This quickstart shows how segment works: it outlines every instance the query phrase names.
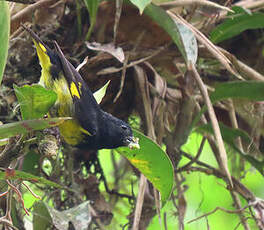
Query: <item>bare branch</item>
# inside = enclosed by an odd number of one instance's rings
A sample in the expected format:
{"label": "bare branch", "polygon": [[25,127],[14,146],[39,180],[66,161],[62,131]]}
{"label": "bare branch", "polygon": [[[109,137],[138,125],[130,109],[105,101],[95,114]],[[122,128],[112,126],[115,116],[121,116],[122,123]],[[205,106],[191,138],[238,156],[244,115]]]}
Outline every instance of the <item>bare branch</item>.
{"label": "bare branch", "polygon": [[214,213],[219,210],[220,210],[227,213],[232,214],[240,213],[244,211],[245,209],[249,208],[250,205],[248,205],[240,209],[234,210],[229,210],[221,207],[217,207],[213,210],[200,216],[189,221],[186,223],[191,223],[196,221],[200,219],[208,216]]}
{"label": "bare branch", "polygon": [[208,107],[208,111],[212,126],[220,154],[221,160],[220,169],[221,167],[224,171],[228,179],[230,186],[233,187],[231,176],[228,169],[227,155],[226,151],[222,137],[218,121],[217,120],[213,107],[208,94],[207,89],[204,84],[200,77],[199,73],[197,72],[196,68],[193,63],[189,63],[189,68],[193,73],[193,75],[204,98],[206,106]]}
{"label": "bare branch", "polygon": [[142,173],[140,177],[140,181],[139,192],[137,198],[136,209],[134,214],[134,218],[132,230],[138,230],[139,228],[139,224],[142,210],[144,199],[145,189],[146,191],[147,180],[146,178]]}

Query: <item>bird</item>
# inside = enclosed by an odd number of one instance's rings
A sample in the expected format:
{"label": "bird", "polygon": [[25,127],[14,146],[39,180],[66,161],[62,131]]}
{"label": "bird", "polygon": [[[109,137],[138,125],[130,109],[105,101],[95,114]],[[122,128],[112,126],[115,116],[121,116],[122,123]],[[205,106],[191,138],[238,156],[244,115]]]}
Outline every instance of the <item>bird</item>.
{"label": "bird", "polygon": [[102,110],[98,104],[87,84],[75,68],[66,58],[56,41],[54,41],[54,49],[50,49],[31,29],[23,25],[22,26],[30,35],[35,45],[40,65],[42,69],[39,84],[48,89],[54,90],[57,94],[57,100],[54,106],[55,106],[56,115],[60,117],[71,117],[74,119],[63,122],[59,127],[60,133],[66,143],[81,149],[93,150],[108,149],[112,149],[127,145],[130,148],[139,148],[138,139],[134,137],[130,125],[114,116]]}

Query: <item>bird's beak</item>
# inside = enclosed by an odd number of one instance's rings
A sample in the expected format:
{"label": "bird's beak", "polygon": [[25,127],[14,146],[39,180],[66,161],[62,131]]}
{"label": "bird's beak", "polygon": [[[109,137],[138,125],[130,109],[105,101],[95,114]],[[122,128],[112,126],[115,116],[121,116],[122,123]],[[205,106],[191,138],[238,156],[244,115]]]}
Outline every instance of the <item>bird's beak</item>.
{"label": "bird's beak", "polygon": [[129,137],[128,144],[127,146],[131,149],[140,149],[139,140],[139,138],[132,136],[134,137],[130,138]]}

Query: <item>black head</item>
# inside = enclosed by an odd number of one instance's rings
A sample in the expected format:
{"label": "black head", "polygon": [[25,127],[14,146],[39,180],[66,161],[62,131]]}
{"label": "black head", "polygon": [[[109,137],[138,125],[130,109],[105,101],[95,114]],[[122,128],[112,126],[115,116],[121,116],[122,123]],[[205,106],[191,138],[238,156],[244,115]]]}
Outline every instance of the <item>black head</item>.
{"label": "black head", "polygon": [[103,112],[103,118],[101,124],[99,124],[100,129],[99,133],[100,133],[102,143],[106,145],[102,147],[104,148],[108,148],[110,149],[119,147],[124,146],[129,146],[135,142],[135,138],[133,137],[133,133],[131,127],[125,122],[105,112]]}

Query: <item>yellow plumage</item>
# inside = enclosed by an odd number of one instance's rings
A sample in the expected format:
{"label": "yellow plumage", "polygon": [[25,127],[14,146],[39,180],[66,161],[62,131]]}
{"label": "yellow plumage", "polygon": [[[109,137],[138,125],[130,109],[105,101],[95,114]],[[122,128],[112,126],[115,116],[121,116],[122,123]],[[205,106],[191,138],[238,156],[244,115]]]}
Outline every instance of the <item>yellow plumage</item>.
{"label": "yellow plumage", "polygon": [[[40,64],[42,68],[41,73],[39,84],[48,89],[51,89],[57,93],[57,100],[55,105],[57,114],[53,114],[54,116],[65,117],[69,117],[73,116],[73,104],[71,94],[66,79],[62,76],[56,79],[51,76],[51,68],[52,64],[46,48],[39,42],[38,42],[33,39],[36,49]],[[77,120],[69,120],[60,125],[59,128],[60,132],[66,142],[71,145],[77,145],[84,138],[84,134],[89,135],[89,132],[82,128]],[[72,93],[80,98],[80,96],[74,83],[72,83],[71,88]],[[62,75],[62,72],[58,73]]]}
{"label": "yellow plumage", "polygon": [[68,60],[66,59],[57,43],[54,42],[55,48],[54,52],[46,46],[35,33],[25,26],[24,29],[28,31],[32,37],[36,48],[41,67],[42,67],[41,76],[39,83],[48,89],[54,90],[57,94],[57,100],[55,104],[55,114],[52,110],[50,116],[68,117],[72,117],[74,119],[66,121],[59,126],[60,132],[66,142],[71,145],[75,145],[80,148],[96,150],[104,148],[112,149],[121,146],[139,146],[133,135],[131,128],[127,123],[102,110],[99,106],[93,94],[85,82],[80,75]]}

